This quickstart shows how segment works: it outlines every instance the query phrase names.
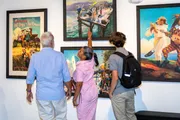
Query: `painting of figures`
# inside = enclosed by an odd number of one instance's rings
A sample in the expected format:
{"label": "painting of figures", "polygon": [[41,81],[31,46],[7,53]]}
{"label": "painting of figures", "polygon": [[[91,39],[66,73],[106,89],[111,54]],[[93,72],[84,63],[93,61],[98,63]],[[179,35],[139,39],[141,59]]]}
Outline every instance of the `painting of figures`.
{"label": "painting of figures", "polygon": [[33,53],[41,51],[40,50],[40,35],[45,31],[46,27],[46,25],[45,14],[46,8],[45,10],[29,11],[8,11],[7,32],[8,36],[7,41],[7,60],[8,58],[7,65],[7,77],[13,78],[25,78],[28,68],[30,60],[31,57]]}
{"label": "painting of figures", "polygon": [[112,32],[116,31],[116,5],[115,0],[64,0],[64,26],[64,40],[67,41],[75,41],[86,40],[87,38],[87,34],[86,34],[89,28],[90,28],[93,33],[93,40],[107,40],[109,36]]}
{"label": "painting of figures", "polygon": [[[113,47],[93,47],[94,51],[97,55],[98,56],[99,66],[94,68],[94,79],[96,83],[99,94],[99,97],[108,97],[108,91],[110,87],[111,79],[111,73],[108,68],[108,61],[109,57],[115,50],[115,48]],[[76,64],[79,60],[79,58],[77,56],[78,50],[81,48],[79,47],[62,47],[61,50],[63,52],[66,59],[71,76],[72,78],[74,72],[76,68]]]}
{"label": "painting of figures", "polygon": [[175,82],[180,81],[180,27],[180,4],[166,4],[168,5],[162,4],[164,5],[155,5],[137,6],[137,33],[138,39],[137,37],[138,49],[138,57],[141,63],[143,75],[143,80],[148,81],[160,81]]}

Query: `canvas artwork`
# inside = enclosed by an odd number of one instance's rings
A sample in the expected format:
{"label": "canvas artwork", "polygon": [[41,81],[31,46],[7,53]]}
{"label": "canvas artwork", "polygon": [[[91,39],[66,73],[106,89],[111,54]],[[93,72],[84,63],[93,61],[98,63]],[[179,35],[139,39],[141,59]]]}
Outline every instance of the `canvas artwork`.
{"label": "canvas artwork", "polygon": [[137,33],[138,53],[138,57],[141,63],[143,75],[143,80],[148,81],[160,81],[175,82],[180,81],[180,27],[180,4],[164,4],[162,5],[155,5],[137,6],[137,28],[138,26]]}
{"label": "canvas artwork", "polygon": [[[96,83],[99,94],[99,97],[108,97],[108,91],[110,87],[111,81],[111,73],[108,68],[108,64],[107,62],[109,58],[109,57],[115,50],[115,48],[113,47],[93,47],[94,51],[97,55],[98,56],[99,66],[94,68],[94,79]],[[66,59],[71,76],[72,76],[76,68],[76,64],[79,60],[79,58],[77,57],[78,49],[79,51],[80,47],[62,47],[61,50],[63,52]],[[74,90],[75,86],[72,86],[72,90]]]}
{"label": "canvas artwork", "polygon": [[107,40],[108,36],[113,32],[116,31],[116,0],[65,0],[63,1],[64,7],[64,40],[67,41],[81,40],[85,40],[87,39],[87,35],[88,29],[91,29],[93,33],[93,40]]}
{"label": "canvas artwork", "polygon": [[46,30],[47,30],[46,26],[47,22],[46,23],[47,15],[47,9],[40,9],[38,10],[25,10],[7,11],[7,78],[25,78],[28,68],[30,60],[31,57],[33,53],[41,51],[40,50],[40,35]]}

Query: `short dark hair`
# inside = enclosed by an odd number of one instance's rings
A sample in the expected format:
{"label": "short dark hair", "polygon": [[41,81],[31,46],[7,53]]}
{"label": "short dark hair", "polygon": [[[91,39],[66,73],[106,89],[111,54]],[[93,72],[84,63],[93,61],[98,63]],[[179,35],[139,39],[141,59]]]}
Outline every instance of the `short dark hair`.
{"label": "short dark hair", "polygon": [[122,32],[115,32],[114,34],[113,32],[109,39],[109,42],[117,47],[123,47],[125,43],[126,39],[125,33],[124,35]]}

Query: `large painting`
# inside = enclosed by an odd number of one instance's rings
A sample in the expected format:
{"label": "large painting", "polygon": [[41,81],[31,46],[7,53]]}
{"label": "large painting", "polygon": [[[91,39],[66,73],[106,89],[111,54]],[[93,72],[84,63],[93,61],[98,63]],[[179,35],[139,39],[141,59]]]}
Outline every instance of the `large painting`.
{"label": "large painting", "polygon": [[[93,47],[94,51],[97,55],[98,56],[99,66],[94,68],[94,79],[96,83],[99,94],[99,97],[108,97],[108,92],[110,87],[111,81],[111,73],[108,69],[107,62],[109,57],[115,50],[115,48],[113,47]],[[72,76],[74,71],[76,68],[76,64],[79,60],[79,58],[77,56],[78,50],[81,48],[79,47],[62,47],[61,50],[63,52],[66,59],[71,76]],[[74,90],[73,87],[72,89]]]}
{"label": "large painting", "polygon": [[40,36],[43,32],[47,31],[47,9],[36,9],[34,10],[23,10],[7,11],[7,66],[6,77],[9,78],[20,78],[24,79],[26,77],[29,64],[31,56],[34,53],[40,51]]}
{"label": "large painting", "polygon": [[180,4],[164,4],[162,5],[153,5],[137,6],[137,33],[138,53],[138,57],[141,63],[143,76],[143,80],[148,81],[162,81],[173,82],[180,81],[180,27]]}
{"label": "large painting", "polygon": [[63,0],[64,14],[64,40],[67,41],[76,41],[87,40],[87,35],[88,29],[91,29],[93,33],[93,40],[107,40],[109,35],[113,32],[116,31],[116,0]]}

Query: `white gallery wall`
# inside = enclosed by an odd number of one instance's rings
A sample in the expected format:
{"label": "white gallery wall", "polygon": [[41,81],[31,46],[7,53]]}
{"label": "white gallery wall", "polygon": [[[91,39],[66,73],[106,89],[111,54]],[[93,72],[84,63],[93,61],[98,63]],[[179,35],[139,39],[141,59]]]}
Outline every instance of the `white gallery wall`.
{"label": "white gallery wall", "polygon": [[[48,30],[54,34],[55,38],[55,49],[59,51],[61,46],[82,46],[88,44],[85,42],[63,42],[63,0],[0,0],[0,120],[38,120],[38,114],[35,99],[30,106],[26,101],[26,87],[25,80],[17,79],[6,79],[6,10],[30,9],[43,8],[48,8]],[[135,103],[136,111],[143,110],[148,110],[169,112],[173,112],[180,113],[180,83],[160,82],[143,82],[141,88],[136,90],[137,94],[136,96]],[[117,0],[117,30],[122,32],[127,35],[127,42],[125,47],[136,55],[137,55],[136,29],[136,5],[128,3],[128,0]],[[98,103],[96,120],[115,120],[111,106],[110,99],[105,99],[99,98]],[[155,4],[176,3],[180,3],[180,0],[145,0],[140,4]],[[68,120],[77,120],[76,115],[76,110],[72,105],[71,101],[68,101]],[[99,42],[97,41],[92,43],[95,46],[109,46],[108,41]],[[32,90],[35,91],[35,85]]]}

